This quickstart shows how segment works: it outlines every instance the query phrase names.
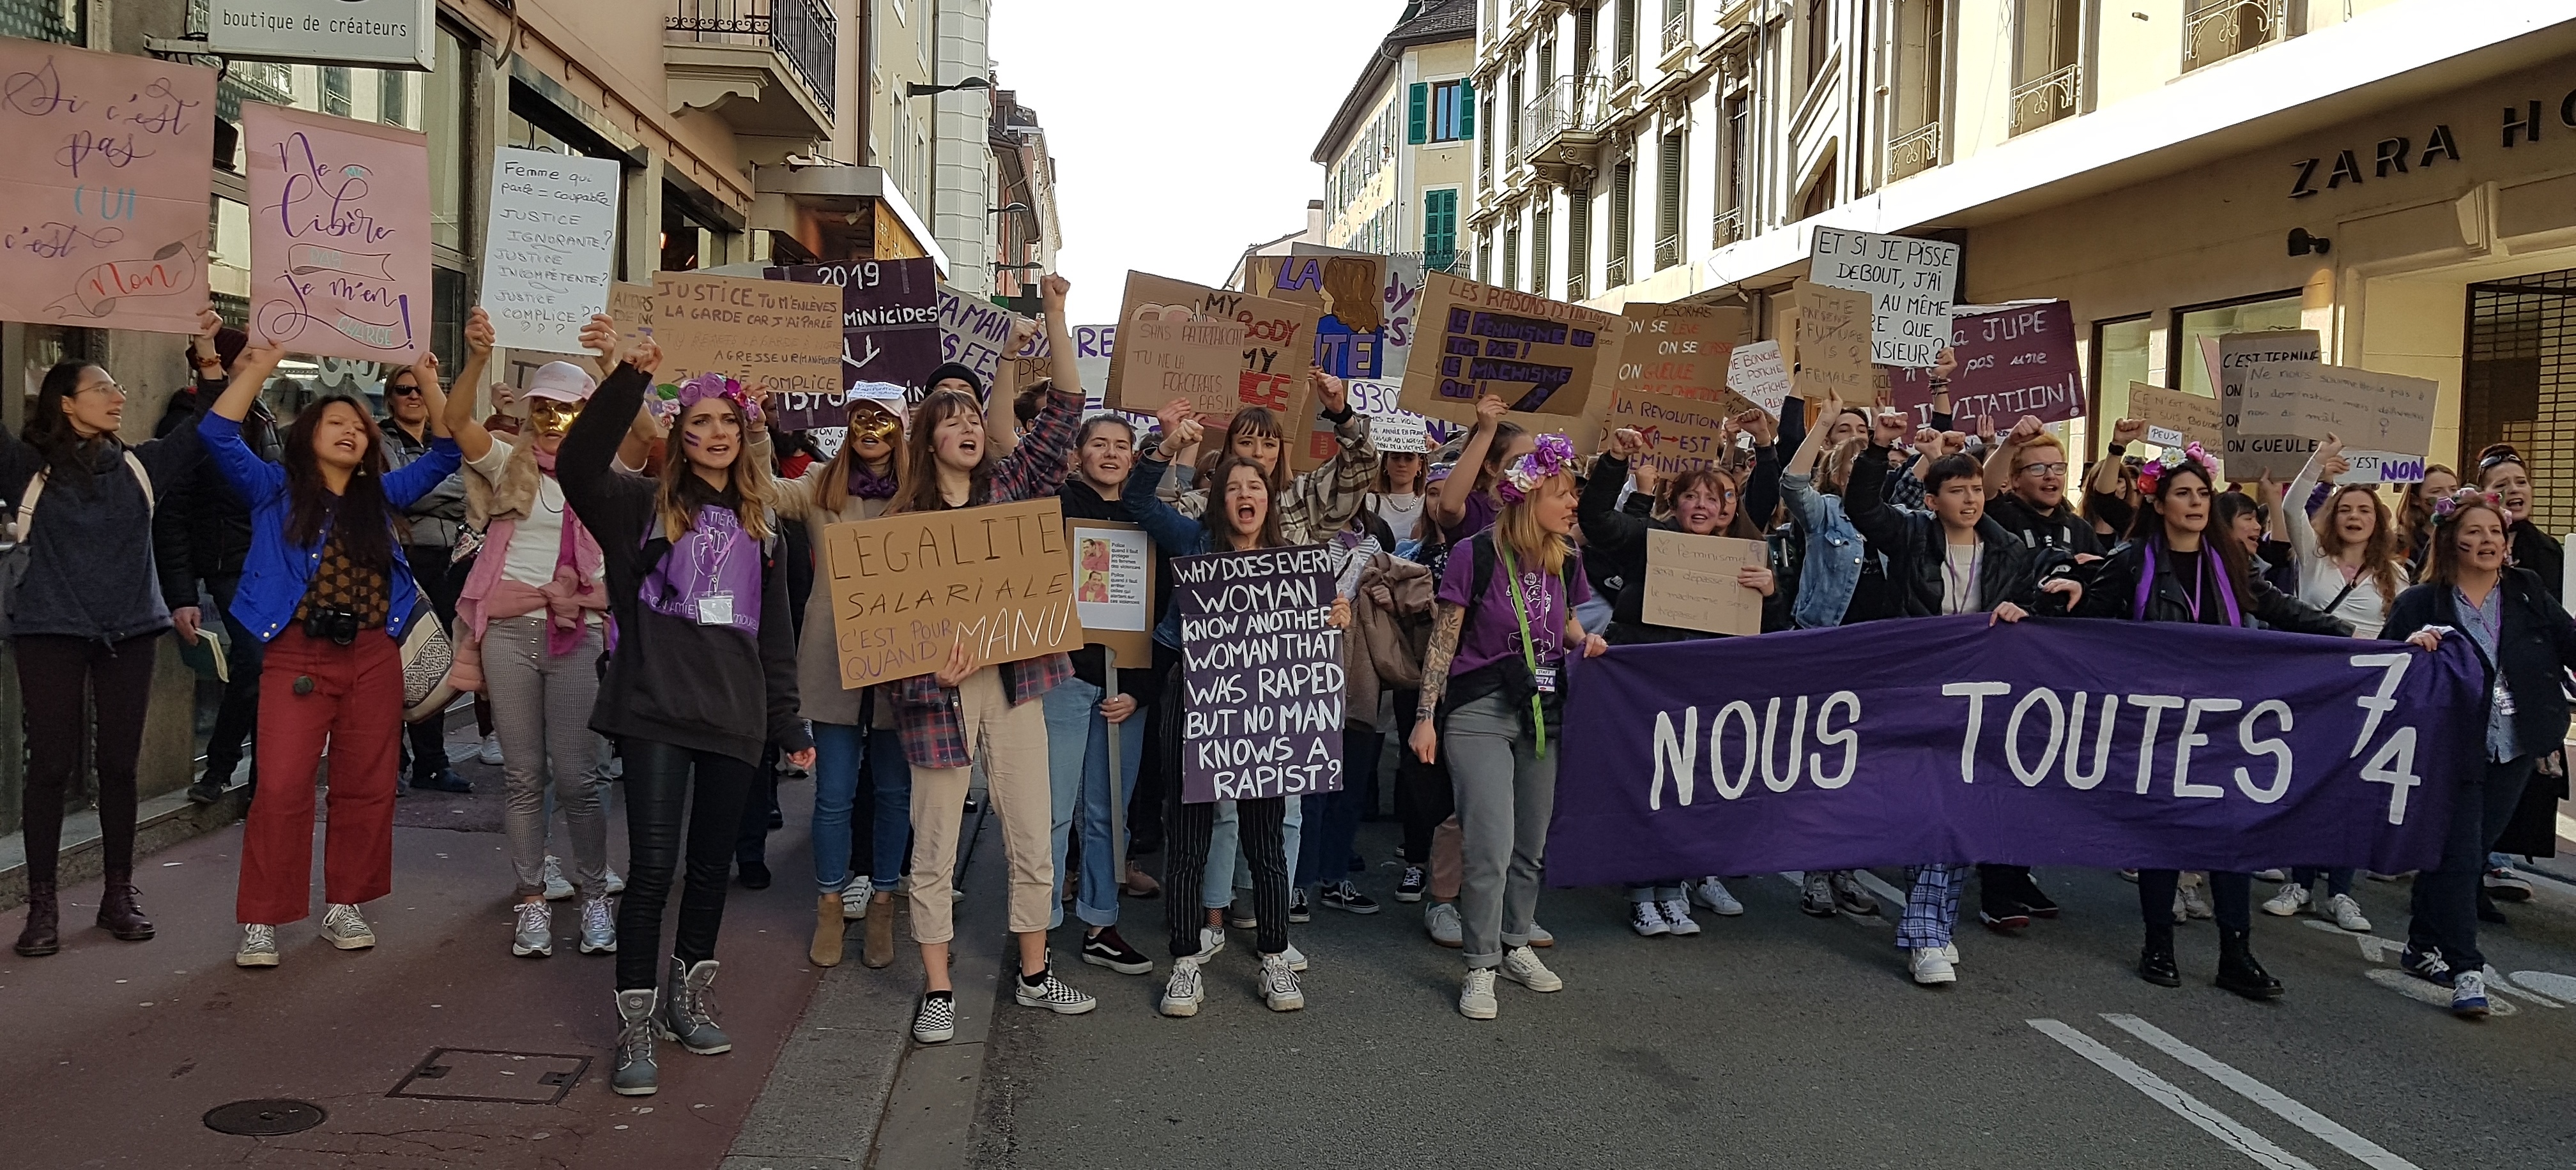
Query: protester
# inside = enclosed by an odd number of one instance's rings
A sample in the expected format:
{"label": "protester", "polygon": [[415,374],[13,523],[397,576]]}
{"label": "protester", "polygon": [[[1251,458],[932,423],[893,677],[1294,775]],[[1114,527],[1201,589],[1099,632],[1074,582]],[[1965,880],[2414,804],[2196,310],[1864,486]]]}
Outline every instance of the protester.
{"label": "protester", "polygon": [[224,393],[197,425],[207,453],[251,507],[255,534],[233,614],[266,643],[257,744],[263,788],[255,796],[246,822],[236,914],[244,933],[234,961],[242,967],[275,967],[280,958],[275,929],[308,916],[315,777],[327,743],[331,765],[322,936],[340,950],[371,948],[377,939],[358,906],[391,892],[392,816],[405,685],[399,641],[431,611],[398,542],[402,511],[439,487],[460,465],[457,443],[447,436],[436,357],[424,350],[411,370],[433,437],[425,453],[396,473],[387,470],[383,439],[359,398],[327,395],[299,412],[283,443],[283,467],[260,460],[242,440],[242,421],[284,353],[277,347],[246,348]]}
{"label": "protester", "polygon": [[[472,393],[455,394],[447,403],[446,423],[464,459],[467,525],[485,536],[460,591],[455,646],[493,700],[495,730],[504,748],[505,830],[516,881],[514,955],[551,956],[554,918],[548,901],[549,782],[567,823],[574,865],[569,882],[580,896],[578,948],[581,954],[614,953],[618,938],[608,883],[607,826],[591,716],[598,696],[606,596],[604,551],[578,518],[571,516],[555,471],[563,440],[598,384],[579,366],[558,360],[536,370],[526,391],[530,425],[514,442],[497,438],[475,421]],[[463,330],[469,352],[457,385],[478,385],[495,337],[486,311],[476,307]]]}
{"label": "protester", "polygon": [[[1797,628],[1827,628],[1845,623],[1865,568],[1876,568],[1878,559],[1847,515],[1843,493],[1864,438],[1851,438],[1831,447],[1834,455],[1821,471],[1817,464],[1845,420],[1860,416],[1830,393],[1822,405],[1822,415],[1836,420],[1831,427],[1807,429],[1779,479],[1780,492],[1790,516],[1793,574],[1797,582],[1790,611],[1791,624]],[[1802,875],[1801,911],[1820,918],[1844,912],[1861,915],[1877,913],[1877,903],[1859,884],[1855,870],[1809,871]]]}
{"label": "protester", "polygon": [[45,371],[21,435],[0,431],[0,497],[19,501],[7,516],[28,556],[8,616],[28,745],[20,818],[26,853],[27,914],[14,948],[19,956],[42,957],[59,951],[58,858],[66,797],[94,773],[105,883],[94,921],[119,940],[144,941],[155,936],[133,880],[138,808],[137,771],[158,638],[174,628],[193,644],[201,621],[183,535],[156,521],[156,500],[190,491],[200,447],[190,432],[129,447],[118,438],[127,394],[104,368],[86,361],[65,361]]}
{"label": "protester", "polygon": [[[404,509],[404,557],[443,625],[454,628],[459,582],[451,582],[451,561],[467,506],[461,479],[451,476]],[[406,368],[387,378],[384,389],[387,416],[378,421],[387,472],[397,471],[427,453],[431,438],[431,412],[418,376]],[[409,725],[410,787],[416,791],[469,792],[472,785],[456,774],[447,757],[445,743],[445,711],[441,709]]]}
{"label": "protester", "polygon": [[1381,452],[1381,472],[1374,488],[1367,496],[1365,506],[1387,526],[1396,543],[1388,552],[1413,560],[1413,552],[1421,547],[1430,526],[1424,523],[1427,509],[1424,477],[1427,470],[1427,456],[1414,452]]}
{"label": "protester", "polygon": [[1439,528],[1443,542],[1456,547],[1490,527],[1503,505],[1496,493],[1504,469],[1534,448],[1534,438],[1504,417],[1509,409],[1500,397],[1489,394],[1480,397],[1475,408],[1477,420],[1461,449],[1451,476],[1437,482],[1427,505],[1428,519]]}
{"label": "protester", "polygon": [[[1300,806],[1313,814],[1314,830],[1297,835],[1298,849],[1290,858],[1294,875],[1290,922],[1306,921],[1296,912],[1315,904],[1357,915],[1378,914],[1383,907],[1351,879],[1357,852],[1356,836],[1372,776],[1384,744],[1378,716],[1378,688],[1373,665],[1366,666],[1355,636],[1344,638],[1344,716],[1342,735],[1343,784],[1340,789],[1299,798]],[[1357,610],[1361,580],[1378,557],[1395,547],[1392,532],[1372,509],[1363,509],[1323,545],[1332,556],[1336,596]]]}
{"label": "protester", "polygon": [[2508,509],[2494,492],[2464,490],[2434,501],[2435,532],[2425,582],[2398,595],[2382,633],[2431,652],[2447,634],[2465,636],[2476,651],[2487,687],[2481,771],[2458,777],[2439,865],[2415,877],[2407,946],[2400,965],[2412,975],[2451,988],[2451,1010],[2462,1017],[2483,1017],[2491,1010],[2482,975],[2487,963],[2477,940],[2476,892],[2489,850],[2502,837],[2521,804],[2539,759],[2560,746],[2570,722],[2559,684],[2576,660],[2576,626],[2534,572],[2507,563]]}
{"label": "protester", "polygon": [[[248,751],[258,712],[258,685],[265,644],[230,614],[252,541],[251,512],[214,460],[196,459],[189,483],[155,503],[155,540],[166,530],[181,534],[186,555],[162,555],[161,571],[181,568],[191,577],[182,607],[196,604],[198,581],[215,602],[213,617],[221,622],[226,668],[223,696],[206,735],[204,769],[186,793],[191,804],[210,805],[222,798]],[[153,431],[156,437],[195,432],[197,421],[226,388],[230,367],[247,345],[247,336],[207,309],[190,344],[195,378],[172,395]],[[258,457],[273,464],[282,459],[279,427],[265,404],[255,399],[240,429],[245,442]],[[256,765],[249,778],[255,787]]]}
{"label": "protester", "polygon": [[[2522,901],[2532,896],[2529,883],[2512,872],[2506,855],[2552,856],[2556,853],[2557,811],[2570,792],[2563,750],[2542,751],[2531,781],[2525,785],[2522,801],[2497,841],[2480,889],[2480,914],[2483,921],[2505,921],[2490,899]],[[2563,603],[2564,553],[2559,541],[2532,521],[2535,487],[2518,451],[2508,444],[2494,444],[2481,451],[2475,478],[2479,489],[2496,495],[2509,521],[2511,565],[2534,574],[2552,599]]]}
{"label": "protester", "polygon": [[[756,405],[743,387],[720,375],[699,374],[680,387],[671,429],[679,441],[656,478],[611,466],[660,364],[660,349],[648,336],[632,344],[575,420],[557,455],[558,478],[573,514],[599,540],[617,635],[589,726],[618,740],[624,766],[631,871],[619,908],[616,1001],[623,1026],[610,1086],[621,1095],[647,1095],[659,1088],[653,1045],[656,1030],[693,1053],[714,1054],[731,1050],[711,1001],[729,855],[765,743],[776,742],[801,765],[812,766],[813,745],[797,714],[794,639],[774,530],[777,489],[763,461],[745,456]],[[685,840],[686,878],[665,982],[655,993],[664,913]],[[594,316],[583,341],[604,351],[616,344],[613,322]]]}
{"label": "protester", "polygon": [[2420,481],[2406,484],[2401,488],[2398,515],[2399,546],[2411,571],[2420,570],[2427,558],[2433,534],[2432,502],[2450,495],[2461,485],[2457,473],[2445,464],[2427,464]]}
{"label": "protester", "polygon": [[[1063,653],[997,665],[980,664],[961,640],[940,670],[888,683],[907,756],[913,767],[912,820],[916,837],[910,876],[913,931],[925,965],[925,992],[912,1028],[917,1041],[936,1044],[954,1038],[956,1011],[948,957],[954,932],[951,888],[972,764],[982,764],[989,797],[1000,815],[1009,864],[1009,927],[1019,937],[1015,1001],[1061,1014],[1089,1013],[1098,1001],[1062,982],[1049,965],[1046,930],[1054,909],[1049,873],[1047,740],[1041,695],[1072,675]],[[1076,377],[1063,377],[1010,456],[994,455],[991,418],[968,391],[935,388],[915,409],[907,438],[905,475],[887,511],[891,514],[938,511],[1042,498],[1057,491],[1067,473],[1084,399]],[[1049,342],[1061,363],[1073,354],[1064,308],[1069,281],[1051,274],[1043,282]],[[935,370],[933,384],[948,380]]]}
{"label": "protester", "polygon": [[1561,694],[1571,656],[1603,654],[1607,643],[1572,620],[1572,609],[1591,595],[1583,576],[1568,572],[1577,501],[1572,444],[1560,435],[1547,435],[1509,466],[1494,488],[1503,505],[1491,527],[1444,564],[1439,609],[1410,747],[1424,763],[1446,755],[1456,788],[1463,864],[1462,927],[1467,972],[1458,1001],[1460,1014],[1479,1020],[1496,1018],[1495,973],[1543,993],[1562,989],[1563,981],[1539,961],[1530,946],[1558,762],[1547,743],[1551,729],[1561,738]]}

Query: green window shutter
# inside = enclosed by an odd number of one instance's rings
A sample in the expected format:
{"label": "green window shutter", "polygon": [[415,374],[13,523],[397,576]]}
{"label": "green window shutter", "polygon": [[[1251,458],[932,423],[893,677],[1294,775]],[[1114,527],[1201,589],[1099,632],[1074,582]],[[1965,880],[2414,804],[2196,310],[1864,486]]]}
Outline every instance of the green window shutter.
{"label": "green window shutter", "polygon": [[1460,94],[1459,120],[1461,140],[1472,140],[1476,138],[1475,95],[1472,80],[1463,78],[1458,82]]}
{"label": "green window shutter", "polygon": [[1408,103],[1408,127],[1407,140],[1409,144],[1424,144],[1428,139],[1428,110],[1429,88],[1428,83],[1415,83],[1409,86]]}

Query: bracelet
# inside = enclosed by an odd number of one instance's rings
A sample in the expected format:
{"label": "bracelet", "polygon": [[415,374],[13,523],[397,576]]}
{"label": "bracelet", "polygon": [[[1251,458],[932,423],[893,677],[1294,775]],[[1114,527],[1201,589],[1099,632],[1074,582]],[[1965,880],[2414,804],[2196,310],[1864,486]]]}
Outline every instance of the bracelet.
{"label": "bracelet", "polygon": [[1322,417],[1338,426],[1352,418],[1354,413],[1350,407],[1346,406],[1337,411],[1324,411],[1320,413]]}
{"label": "bracelet", "polygon": [[1949,383],[1949,379],[1935,376],[1927,379],[1930,386],[1937,387],[1946,387]]}
{"label": "bracelet", "polygon": [[2114,441],[2106,444],[2106,457],[2116,458],[2124,456],[2127,444],[2120,441]]}
{"label": "bracelet", "polygon": [[220,369],[222,364],[218,357],[199,357],[194,364],[200,369]]}

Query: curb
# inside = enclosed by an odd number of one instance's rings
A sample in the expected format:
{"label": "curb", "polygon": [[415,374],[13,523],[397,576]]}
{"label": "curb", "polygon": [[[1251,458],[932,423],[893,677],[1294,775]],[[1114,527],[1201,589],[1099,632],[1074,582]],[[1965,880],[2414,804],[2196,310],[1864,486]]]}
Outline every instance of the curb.
{"label": "curb", "polygon": [[[135,852],[138,863],[149,855],[232,825],[246,816],[251,794],[248,783],[238,783],[226,789],[217,803],[202,806],[188,802],[185,788],[144,801],[138,811]],[[103,873],[103,836],[93,825],[74,838],[68,830],[59,852],[58,884],[65,888],[99,879]],[[15,908],[26,902],[28,878],[24,857],[0,869],[0,912]]]}

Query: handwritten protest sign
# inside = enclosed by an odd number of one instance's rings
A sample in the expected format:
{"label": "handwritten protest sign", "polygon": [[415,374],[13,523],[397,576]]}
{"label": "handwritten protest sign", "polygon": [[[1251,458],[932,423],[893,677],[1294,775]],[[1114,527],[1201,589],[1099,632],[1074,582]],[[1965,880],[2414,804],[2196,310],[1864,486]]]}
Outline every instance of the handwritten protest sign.
{"label": "handwritten protest sign", "polygon": [[1340,632],[1327,624],[1335,592],[1329,553],[1318,545],[1173,558],[1171,567],[1182,629],[1185,702],[1183,708],[1184,800],[1189,803],[1331,793],[1342,789],[1341,735],[1345,683]]}
{"label": "handwritten protest sign", "polygon": [[418,132],[258,103],[246,103],[241,113],[251,217],[251,335],[255,341],[282,345],[292,352],[408,365],[429,343],[433,304],[427,138]]}
{"label": "handwritten protest sign", "polygon": [[580,352],[579,333],[592,315],[605,311],[613,267],[621,165],[614,159],[598,159],[503,146],[496,156],[491,190],[490,235],[485,247],[480,302],[490,313],[497,346],[565,353]]}
{"label": "handwritten protest sign", "polygon": [[[927,375],[942,363],[936,262],[926,259],[905,260],[861,260],[766,270],[767,279],[837,286],[841,291],[839,390],[865,381],[900,385],[917,398],[926,389]],[[838,424],[843,418],[837,397],[822,394],[798,398],[780,395],[781,428],[791,430]]]}
{"label": "handwritten protest sign", "polygon": [[1130,271],[1115,345],[1112,350],[1106,405],[1115,408],[1153,413],[1173,399],[1187,399],[1193,409],[1220,419],[1229,418],[1240,406],[1240,377],[1246,334],[1243,326],[1232,319],[1203,312],[1205,290],[1193,285]]}
{"label": "handwritten protest sign", "polygon": [[1590,413],[1598,420],[1592,394],[1599,383],[1614,381],[1626,327],[1619,316],[1432,271],[1427,274],[1421,319],[1425,329],[1404,377],[1401,406],[1416,413],[1473,425],[1477,399],[1486,394],[1500,395],[1515,413],[1534,415],[1537,431],[1561,430]]}
{"label": "handwritten protest sign", "polygon": [[2223,435],[2222,412],[2214,398],[2132,381],[2129,385],[2129,416],[2148,424],[2147,441],[2161,447],[2181,446],[2196,440],[2214,453]]}
{"label": "handwritten protest sign", "polygon": [[[1345,384],[1350,411],[1371,418],[1370,442],[1380,453],[1426,452],[1464,430],[1455,424],[1418,415],[1400,408],[1401,383],[1382,379],[1350,379]],[[1331,459],[1340,450],[1334,425],[1317,410],[1311,415],[1305,453],[1314,461],[1309,466]]]}
{"label": "handwritten protest sign", "polygon": [[1880,235],[1820,226],[1814,229],[1809,280],[1815,284],[1864,292],[1873,299],[1870,331],[1872,360],[1884,366],[1928,367],[1951,334],[1951,319],[1961,251],[1959,245],[1909,237]]}
{"label": "handwritten protest sign", "polygon": [[1426,270],[1421,255],[1386,257],[1384,286],[1381,301],[1382,336],[1379,351],[1379,374],[1384,379],[1399,382],[1405,379],[1417,330]]}
{"label": "handwritten protest sign", "polygon": [[1728,357],[1727,388],[1777,420],[1791,391],[1791,382],[1779,340],[1769,340],[1735,347]]}
{"label": "handwritten protest sign", "polygon": [[2214,384],[2222,412],[2224,461],[2239,476],[2258,476],[2268,469],[2284,482],[2295,474],[2315,445],[2311,439],[2288,434],[2269,434],[2244,427],[2241,421],[2241,401],[2248,371],[2254,367],[2289,362],[2315,363],[2321,359],[2321,335],[2315,330],[2276,330],[2222,335],[2214,345],[2218,378]]}
{"label": "handwritten protest sign", "polygon": [[1621,390],[1723,403],[1728,401],[1727,374],[1733,339],[1742,322],[1741,310],[1689,304],[1629,304],[1622,312],[1626,330],[1616,382]]}
{"label": "handwritten protest sign", "polygon": [[616,282],[608,290],[607,311],[624,339],[630,342],[639,337],[653,334],[653,285]]}
{"label": "handwritten protest sign", "polygon": [[[1199,341],[1211,341],[1231,328],[1234,372],[1203,403],[1192,393],[1193,403],[1212,427],[1222,427],[1240,408],[1261,407],[1292,421],[1311,411],[1305,377],[1312,360],[1320,311],[1313,307],[1130,272],[1121,319],[1130,334],[1110,353],[1110,406],[1149,414],[1179,394],[1162,390],[1151,373],[1141,383],[1132,376],[1129,349],[1167,353],[1166,344],[1197,344],[1181,334],[1200,334]],[[1149,339],[1136,335],[1137,322],[1157,318],[1167,336]],[[1299,463],[1312,463],[1292,446],[1292,459]],[[1176,314],[1187,314],[1186,322],[1176,326]]]}
{"label": "handwritten protest sign", "polygon": [[695,272],[659,272],[655,278],[655,336],[664,354],[656,382],[675,386],[702,372],[722,373],[745,383],[766,382],[776,395],[835,396],[840,392],[842,290],[825,285],[707,275]]}
{"label": "handwritten protest sign", "polygon": [[1425,454],[1429,448],[1428,420],[1420,416],[1400,411],[1396,413],[1370,416],[1371,444],[1382,454]]}
{"label": "handwritten protest sign", "polygon": [[1875,402],[1870,345],[1870,300],[1867,294],[1800,281],[1796,286],[1795,349],[1797,362],[1795,381],[1801,397],[1809,403],[1821,403],[1829,393],[1838,395],[1845,404],[1864,405]]}
{"label": "handwritten protest sign", "polygon": [[1732,635],[1761,633],[1763,594],[1737,582],[1740,568],[1767,565],[1767,545],[1761,540],[1696,535],[1654,528],[1648,534],[1643,618],[1650,624]]}
{"label": "handwritten protest sign", "polygon": [[2342,440],[2351,469],[2339,482],[2409,482],[2420,480],[2431,439],[2438,384],[2429,380],[2352,368],[2297,362],[2276,362],[2245,366],[2239,410],[2240,428],[2251,435],[2287,435],[2311,442],[2308,449],[2297,451],[2286,475],[2277,469],[2294,454],[2271,441],[2256,437],[2247,444],[2255,466],[2273,469],[2277,478],[2289,478],[2306,461],[2315,441],[2334,436]]}
{"label": "handwritten protest sign", "polygon": [[1148,669],[1152,653],[1151,629],[1154,619],[1154,563],[1150,539],[1139,525],[1122,522],[1075,519],[1067,521],[1068,544],[1073,551],[1077,613],[1086,643],[1114,650],[1125,667]]}
{"label": "handwritten protest sign", "polygon": [[1652,448],[1636,457],[1636,461],[1668,474],[1704,467],[1719,460],[1724,454],[1719,446],[1730,405],[1630,389],[1623,386],[1615,393],[1607,424],[1613,428],[1633,428],[1652,440]]}
{"label": "handwritten protest sign", "polygon": [[[1951,342],[1958,365],[1948,386],[1953,417],[1964,427],[1980,417],[1994,415],[1998,430],[2007,430],[2024,415],[2053,423],[2087,416],[2088,410],[2070,306],[2064,300],[2000,306],[1961,306],[1953,320]],[[1917,425],[1929,425],[1934,391],[1928,369],[1891,368],[1888,375],[1896,406],[1914,414]]]}
{"label": "handwritten protest sign", "polygon": [[1246,291],[1263,298],[1314,306],[1356,332],[1374,332],[1382,326],[1382,298],[1386,269],[1384,256],[1337,252],[1329,254],[1304,254],[1248,257],[1245,277]]}
{"label": "handwritten protest sign", "polygon": [[979,665],[1016,661],[1072,649],[1082,643],[1083,628],[1076,617],[1074,573],[1060,501],[1051,496],[1036,500],[833,524],[825,529],[824,554],[832,601],[842,686],[855,688],[936,671],[947,664],[953,646],[962,643]]}
{"label": "handwritten protest sign", "polygon": [[973,370],[988,396],[1010,335],[1013,313],[988,301],[965,297],[943,286],[938,289],[938,324],[940,332],[940,363],[958,363]]}
{"label": "handwritten protest sign", "polygon": [[200,67],[18,39],[0,39],[0,75],[5,75],[6,101],[0,103],[0,150],[16,162],[0,172],[0,200],[13,218],[0,223],[0,250],[10,278],[0,282],[0,319],[115,329],[192,332],[206,299],[205,276],[216,73]]}

